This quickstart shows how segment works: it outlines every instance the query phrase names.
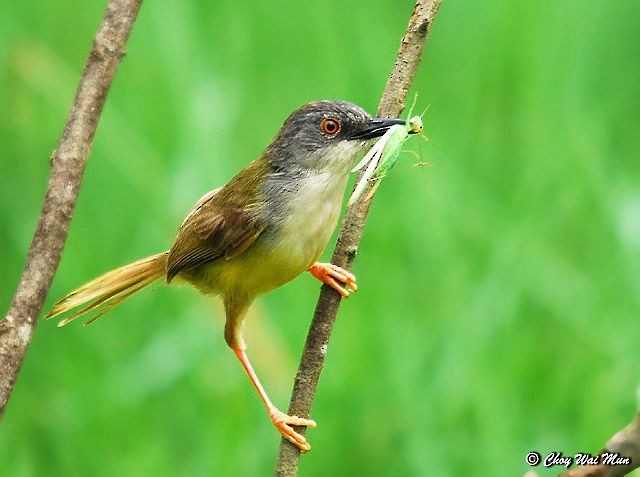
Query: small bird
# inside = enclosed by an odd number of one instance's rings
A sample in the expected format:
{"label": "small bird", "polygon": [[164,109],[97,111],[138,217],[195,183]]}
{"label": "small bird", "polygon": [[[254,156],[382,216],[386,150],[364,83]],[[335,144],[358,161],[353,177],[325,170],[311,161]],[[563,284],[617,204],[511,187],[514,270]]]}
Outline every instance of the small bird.
{"label": "small bird", "polygon": [[306,104],[291,114],[262,154],[223,186],[208,193],[198,201],[180,225],[175,241],[169,251],[156,254],[106,273],[71,292],[55,303],[46,318],[53,318],[72,310],[79,309],[59,322],[58,326],[63,326],[82,315],[92,312],[97,313],[85,323],[90,323],[146,286],[162,278],[169,284],[175,279],[189,283],[206,295],[220,296],[224,304],[226,317],[224,336],[227,344],[235,353],[264,404],[271,420],[281,435],[305,452],[310,449],[309,442],[291,426],[316,426],[315,421],[285,414],[274,406],[259,380],[247,356],[241,327],[248,308],[257,296],[281,286],[306,271],[345,297],[357,289],[355,275],[333,264],[317,262],[337,224],[349,173],[368,148],[393,125],[404,124],[406,120],[373,118],[359,106],[346,102],[325,100]]}

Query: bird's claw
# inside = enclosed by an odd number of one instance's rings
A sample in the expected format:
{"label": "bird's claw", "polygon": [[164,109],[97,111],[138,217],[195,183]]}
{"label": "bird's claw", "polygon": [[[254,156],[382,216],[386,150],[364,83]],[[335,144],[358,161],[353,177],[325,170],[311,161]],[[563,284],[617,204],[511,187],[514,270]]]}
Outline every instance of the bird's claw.
{"label": "bird's claw", "polygon": [[345,298],[348,298],[350,291],[355,292],[358,288],[356,284],[356,277],[350,272],[330,263],[322,263],[316,262],[307,270],[316,278],[336,290],[339,294]]}
{"label": "bird's claw", "polygon": [[292,426],[297,426],[316,427],[315,421],[308,419],[301,418],[297,416],[290,416],[274,408],[269,413],[272,422],[283,437],[299,448],[301,452],[308,452],[311,448],[311,446],[303,435],[295,431]]}

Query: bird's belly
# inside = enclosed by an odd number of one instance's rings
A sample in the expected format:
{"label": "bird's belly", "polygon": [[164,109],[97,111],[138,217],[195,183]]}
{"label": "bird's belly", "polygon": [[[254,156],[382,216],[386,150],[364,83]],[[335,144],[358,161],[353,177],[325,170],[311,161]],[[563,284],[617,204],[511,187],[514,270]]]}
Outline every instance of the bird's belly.
{"label": "bird's belly", "polygon": [[340,203],[334,204],[328,202],[314,207],[309,210],[295,214],[289,218],[278,235],[278,240],[273,243],[273,247],[266,258],[265,263],[265,273],[271,276],[271,280],[278,282],[278,286],[289,281],[310,267],[322,253],[327,244],[336,225],[340,209]]}
{"label": "bird's belly", "polygon": [[231,292],[240,291],[249,295],[257,295],[274,289],[290,281],[308,269],[318,258],[326,246],[337,223],[341,207],[343,193],[347,178],[343,182],[322,188],[322,183],[309,184],[300,188],[281,221],[265,236],[260,236],[254,245],[244,253],[230,260],[218,262],[210,268],[207,279],[210,284],[208,288],[223,295]]}

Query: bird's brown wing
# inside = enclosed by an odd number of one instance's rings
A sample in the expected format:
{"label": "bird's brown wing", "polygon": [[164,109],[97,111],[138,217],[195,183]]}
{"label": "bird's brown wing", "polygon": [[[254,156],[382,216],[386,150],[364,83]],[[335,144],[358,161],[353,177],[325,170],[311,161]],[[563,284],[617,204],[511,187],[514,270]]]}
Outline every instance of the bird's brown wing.
{"label": "bird's brown wing", "polygon": [[213,191],[199,201],[183,222],[168,257],[166,281],[170,282],[175,276],[181,272],[218,259],[230,259],[246,250],[265,229],[266,223],[258,218],[254,205],[240,203],[228,198],[223,189],[222,193],[217,193]]}

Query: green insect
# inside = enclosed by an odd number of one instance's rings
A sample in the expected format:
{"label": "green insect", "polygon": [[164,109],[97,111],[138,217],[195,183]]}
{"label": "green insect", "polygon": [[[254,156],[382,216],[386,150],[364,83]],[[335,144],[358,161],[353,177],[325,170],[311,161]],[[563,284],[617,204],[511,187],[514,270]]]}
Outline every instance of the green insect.
{"label": "green insect", "polygon": [[377,181],[365,200],[369,200],[375,192],[381,181],[396,163],[403,146],[404,142],[408,139],[410,134],[422,133],[423,129],[423,122],[421,116],[414,116],[408,118],[405,125],[394,125],[376,142],[364,157],[352,170],[352,172],[358,171],[363,167],[368,164],[367,168],[361,179],[358,183],[348,202],[349,206],[356,202],[364,190],[369,180]]}

